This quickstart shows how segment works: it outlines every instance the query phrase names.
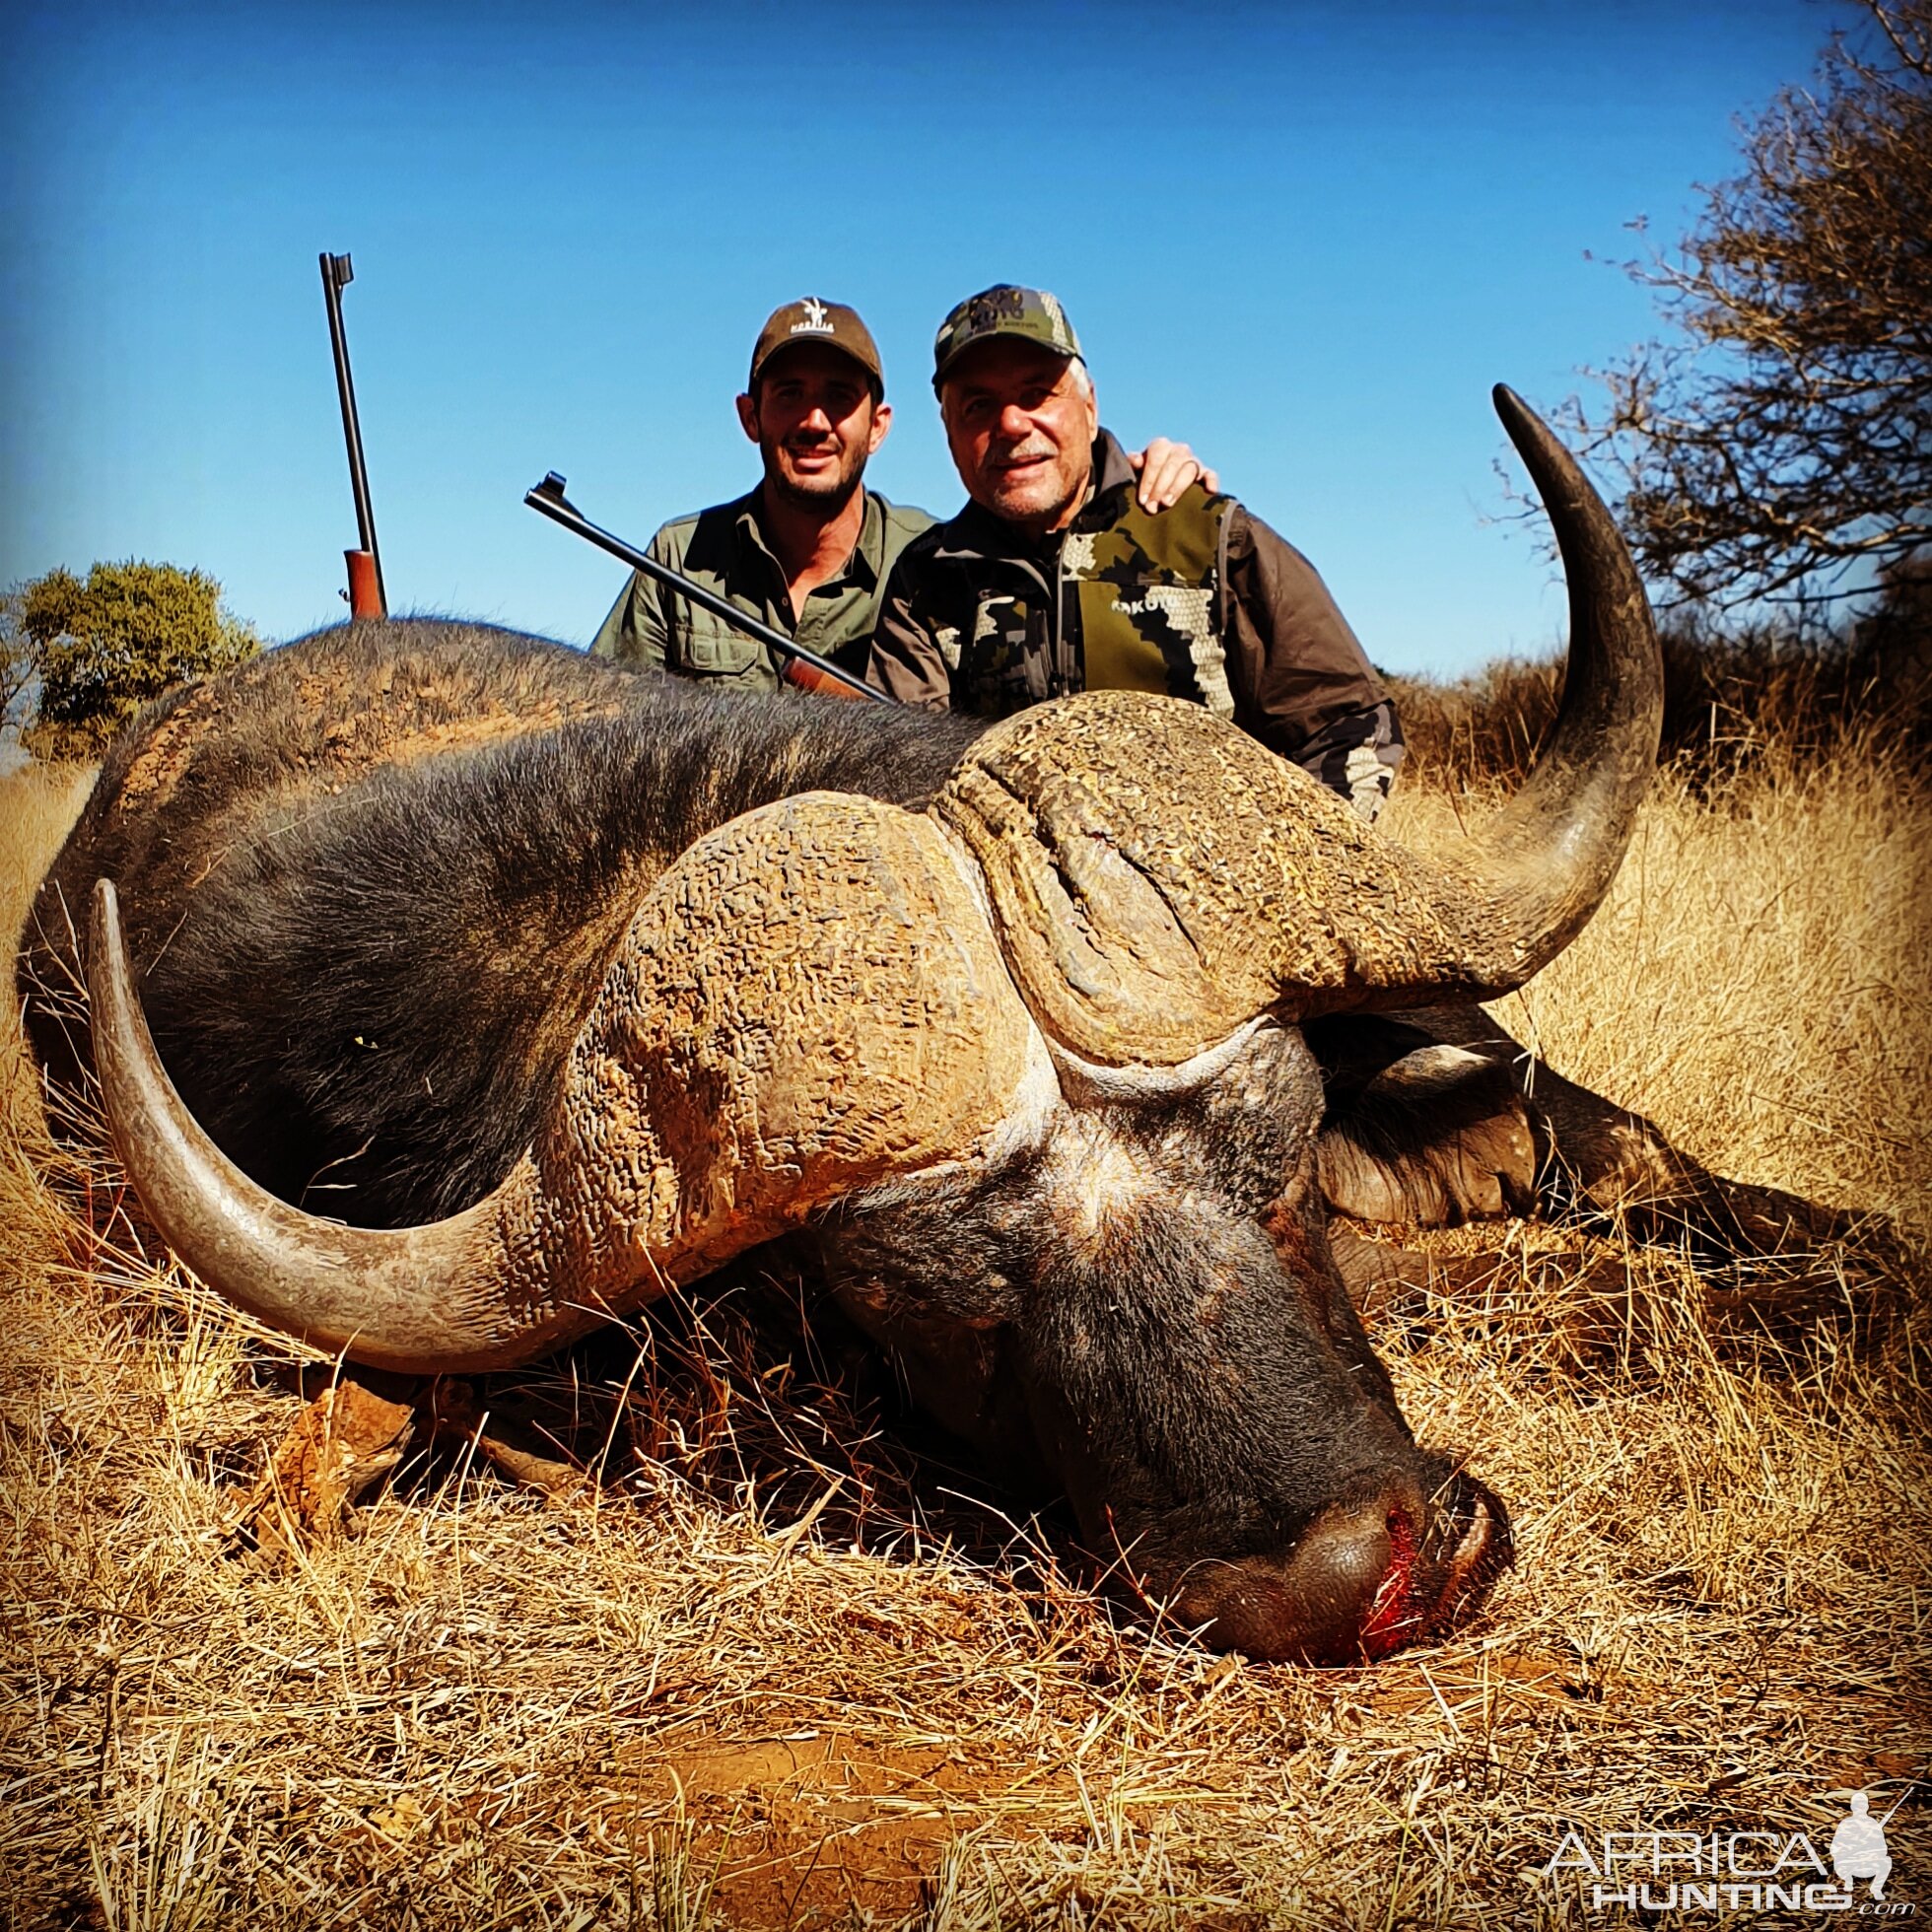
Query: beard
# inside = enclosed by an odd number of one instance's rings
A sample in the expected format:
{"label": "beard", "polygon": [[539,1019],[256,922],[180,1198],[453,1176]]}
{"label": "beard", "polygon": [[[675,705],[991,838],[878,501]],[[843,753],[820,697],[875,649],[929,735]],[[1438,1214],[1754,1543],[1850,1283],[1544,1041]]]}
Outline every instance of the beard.
{"label": "beard", "polygon": [[1024,527],[1053,528],[1074,505],[1083,502],[1093,470],[1083,451],[1064,456],[1056,448],[1045,447],[1049,461],[1015,470],[999,467],[983,471],[984,489],[969,492],[995,515]]}
{"label": "beard", "polygon": [[782,443],[761,441],[760,447],[766,487],[794,506],[837,514],[860,488],[867,457],[862,446],[846,445],[840,449],[838,462],[826,469],[806,476],[789,473],[784,459],[787,452]]}

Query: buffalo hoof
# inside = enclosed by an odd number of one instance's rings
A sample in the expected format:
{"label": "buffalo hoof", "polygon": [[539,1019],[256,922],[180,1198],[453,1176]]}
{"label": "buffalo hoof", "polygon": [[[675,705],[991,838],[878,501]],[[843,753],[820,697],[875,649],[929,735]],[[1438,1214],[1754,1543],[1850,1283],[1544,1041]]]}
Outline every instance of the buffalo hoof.
{"label": "buffalo hoof", "polygon": [[267,1556],[299,1554],[340,1539],[350,1527],[355,1502],[397,1467],[406,1452],[414,1428],[415,1410],[411,1401],[392,1401],[357,1378],[345,1376],[306,1403],[237,1513],[231,1529]]}

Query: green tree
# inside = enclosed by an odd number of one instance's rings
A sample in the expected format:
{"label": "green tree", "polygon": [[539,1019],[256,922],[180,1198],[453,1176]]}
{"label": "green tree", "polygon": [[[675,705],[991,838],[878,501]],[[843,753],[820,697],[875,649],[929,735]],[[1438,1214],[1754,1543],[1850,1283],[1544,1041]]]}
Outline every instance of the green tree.
{"label": "green tree", "polygon": [[1677,254],[1624,265],[1634,279],[1658,292],[1658,308],[1677,335],[1640,346],[1621,365],[1596,374],[1609,389],[1610,409],[1600,419],[1573,402],[1567,424],[1622,483],[1620,519],[1646,574],[1685,600],[1733,604],[1766,597],[1823,616],[1932,538],[1932,0],[1858,0],[1859,32],[1832,35],[1812,88],[1784,90],[1743,133],[1743,173],[1703,192],[1703,215]]}
{"label": "green tree", "polygon": [[131,560],[94,564],[85,581],[60,568],[29,584],[21,594],[19,622],[39,683],[35,721],[24,736],[29,747],[43,758],[97,756],[142,705],[172,686],[230,667],[255,655],[262,646],[253,629],[222,608],[220,584],[200,571]]}

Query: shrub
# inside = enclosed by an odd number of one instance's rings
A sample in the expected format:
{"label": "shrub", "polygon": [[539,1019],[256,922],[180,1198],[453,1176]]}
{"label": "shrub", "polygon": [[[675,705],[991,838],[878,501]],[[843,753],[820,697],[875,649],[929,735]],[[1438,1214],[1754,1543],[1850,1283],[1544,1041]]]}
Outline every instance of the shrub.
{"label": "shrub", "polygon": [[24,586],[20,621],[39,683],[35,720],[22,739],[41,759],[94,758],[143,705],[172,685],[230,667],[255,655],[262,647],[252,628],[221,608],[221,585],[200,571],[131,560],[94,565],[84,582],[61,568]]}

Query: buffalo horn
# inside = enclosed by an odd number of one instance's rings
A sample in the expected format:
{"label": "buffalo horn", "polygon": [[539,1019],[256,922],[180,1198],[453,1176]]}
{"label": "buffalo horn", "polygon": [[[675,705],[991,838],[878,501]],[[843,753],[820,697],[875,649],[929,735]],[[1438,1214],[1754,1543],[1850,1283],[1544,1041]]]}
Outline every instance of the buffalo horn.
{"label": "buffalo horn", "polygon": [[1200,707],[1126,691],[1095,691],[996,724],[967,753],[933,808],[982,868],[1006,958],[1048,1038],[1094,1065],[1177,1067],[1264,1011],[1290,1017],[1454,997],[1490,998],[1521,985],[1571,940],[1596,908],[1618,868],[1656,757],[1662,707],[1661,661],[1644,592],[1613,521],[1571,457],[1516,395],[1498,386],[1495,403],[1549,509],[1570,584],[1571,648],[1560,713],[1528,784],[1478,835],[1445,852],[1411,852],[1369,829],[1332,791]]}
{"label": "buffalo horn", "polygon": [[1550,515],[1568,585],[1570,643],[1559,714],[1528,782],[1460,856],[1445,855],[1446,883],[1452,892],[1466,885],[1481,893],[1479,917],[1462,921],[1471,941],[1470,975],[1484,995],[1516,989],[1569,944],[1592,916],[1616,875],[1656,763],[1663,714],[1663,668],[1648,601],[1630,556],[1613,518],[1571,455],[1519,396],[1500,383],[1493,390],[1494,405]]}
{"label": "buffalo horn", "polygon": [[152,1222],[186,1264],[220,1293],[279,1328],[373,1366],[420,1372],[474,1371],[524,1362],[774,1236],[851,1191],[991,1151],[1021,1117],[1021,1093],[1036,1088],[1044,1054],[951,848],[932,821],[864,798],[812,793],[750,812],[697,841],[646,894],[570,1056],[561,1099],[530,1151],[487,1199],[440,1223],[394,1230],[350,1228],[293,1208],[253,1183],[208,1138],[170,1083],[145,1021],[109,880],[97,883],[88,957],[96,1059],[111,1139]]}
{"label": "buffalo horn", "polygon": [[527,1157],[498,1190],[463,1212],[441,1222],[399,1230],[352,1228],[297,1209],[255,1184],[216,1146],[182,1102],[163,1067],[140,1003],[112,882],[102,878],[95,889],[88,958],[94,1055],[111,1139],[151,1220],[194,1273],[256,1317],[330,1352],[343,1352],[371,1366],[411,1371],[481,1370],[521,1358],[517,1343],[540,1329],[542,1341],[560,1342],[597,1318],[559,1308],[516,1319],[505,1292],[516,1221],[527,1217],[532,1170]]}

